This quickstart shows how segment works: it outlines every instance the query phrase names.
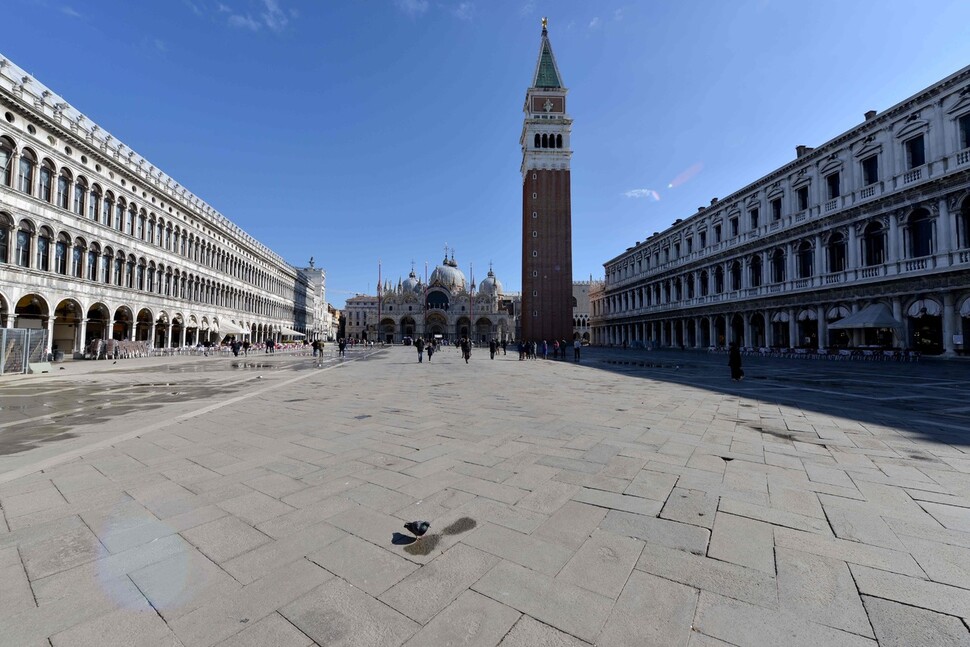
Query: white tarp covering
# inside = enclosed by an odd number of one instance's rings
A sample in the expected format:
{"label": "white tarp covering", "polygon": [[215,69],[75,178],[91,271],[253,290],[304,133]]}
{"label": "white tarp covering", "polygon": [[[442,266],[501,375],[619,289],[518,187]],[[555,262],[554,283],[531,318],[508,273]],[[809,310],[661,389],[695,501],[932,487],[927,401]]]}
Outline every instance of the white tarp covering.
{"label": "white tarp covering", "polygon": [[225,335],[232,334],[250,334],[250,331],[247,330],[236,324],[227,320],[219,322],[218,326],[221,333]]}
{"label": "white tarp covering", "polygon": [[857,313],[833,323],[829,324],[830,329],[887,328],[901,328],[901,324],[893,316],[889,308],[884,304],[871,304]]}
{"label": "white tarp covering", "polygon": [[280,329],[279,333],[284,336],[303,337],[306,335],[290,328],[284,327]]}
{"label": "white tarp covering", "polygon": [[931,299],[922,299],[913,303],[907,311],[908,316],[912,317],[931,316],[940,316],[942,309],[939,303]]}

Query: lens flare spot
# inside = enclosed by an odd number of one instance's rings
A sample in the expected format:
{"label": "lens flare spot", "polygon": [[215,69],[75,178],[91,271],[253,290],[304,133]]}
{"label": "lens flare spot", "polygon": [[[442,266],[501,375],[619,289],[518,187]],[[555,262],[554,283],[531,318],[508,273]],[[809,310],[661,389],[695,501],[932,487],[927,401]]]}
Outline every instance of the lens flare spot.
{"label": "lens flare spot", "polygon": [[697,162],[678,174],[667,186],[671,189],[676,188],[686,183],[698,174],[703,168],[703,163]]}

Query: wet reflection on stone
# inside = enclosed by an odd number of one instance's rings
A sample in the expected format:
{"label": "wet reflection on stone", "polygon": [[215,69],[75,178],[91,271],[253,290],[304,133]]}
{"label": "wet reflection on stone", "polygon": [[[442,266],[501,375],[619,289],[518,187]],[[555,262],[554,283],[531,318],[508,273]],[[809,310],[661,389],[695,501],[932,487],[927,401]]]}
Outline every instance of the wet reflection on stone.
{"label": "wet reflection on stone", "polygon": [[472,529],[477,526],[477,522],[473,519],[468,517],[462,517],[457,520],[442,530],[442,535],[454,535],[462,533]]}
{"label": "wet reflection on stone", "polygon": [[425,556],[431,553],[439,543],[441,538],[441,534],[434,534],[432,535],[426,535],[416,540],[409,545],[405,546],[404,551],[412,555],[421,556]]}

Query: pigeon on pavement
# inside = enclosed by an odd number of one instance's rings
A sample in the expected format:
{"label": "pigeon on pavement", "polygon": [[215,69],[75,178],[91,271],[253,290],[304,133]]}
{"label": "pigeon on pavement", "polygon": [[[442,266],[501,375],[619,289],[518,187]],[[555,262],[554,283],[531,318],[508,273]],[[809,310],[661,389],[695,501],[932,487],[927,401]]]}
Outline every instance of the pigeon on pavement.
{"label": "pigeon on pavement", "polygon": [[430,523],[426,521],[413,521],[404,524],[404,528],[416,536],[419,537],[424,535],[430,527]]}

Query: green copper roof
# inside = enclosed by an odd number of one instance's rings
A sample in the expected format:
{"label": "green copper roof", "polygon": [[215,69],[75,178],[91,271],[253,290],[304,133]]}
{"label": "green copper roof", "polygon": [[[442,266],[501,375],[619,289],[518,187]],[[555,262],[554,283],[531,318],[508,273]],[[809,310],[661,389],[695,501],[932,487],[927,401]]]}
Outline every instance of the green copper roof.
{"label": "green copper roof", "polygon": [[553,58],[550,44],[547,38],[543,37],[542,46],[539,63],[533,87],[540,88],[560,88],[562,87]]}

